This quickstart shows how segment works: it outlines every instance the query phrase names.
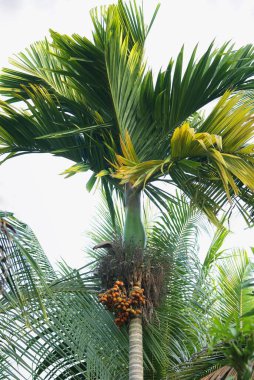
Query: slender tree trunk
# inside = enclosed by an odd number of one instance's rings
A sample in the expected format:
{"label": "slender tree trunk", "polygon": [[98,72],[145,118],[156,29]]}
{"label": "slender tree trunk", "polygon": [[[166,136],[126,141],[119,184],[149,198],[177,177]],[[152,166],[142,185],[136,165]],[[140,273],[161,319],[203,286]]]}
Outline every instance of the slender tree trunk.
{"label": "slender tree trunk", "polygon": [[142,330],[142,317],[136,317],[131,319],[129,327],[129,380],[143,380],[143,353]]}
{"label": "slender tree trunk", "polygon": [[[124,232],[124,245],[130,249],[144,249],[146,240],[145,232],[141,216],[141,211],[140,192],[138,192],[129,185],[126,185],[126,214]],[[129,380],[143,380],[143,351],[142,328],[142,316],[137,316],[130,319],[129,330]],[[134,285],[133,290],[141,288],[141,278],[139,283]]]}

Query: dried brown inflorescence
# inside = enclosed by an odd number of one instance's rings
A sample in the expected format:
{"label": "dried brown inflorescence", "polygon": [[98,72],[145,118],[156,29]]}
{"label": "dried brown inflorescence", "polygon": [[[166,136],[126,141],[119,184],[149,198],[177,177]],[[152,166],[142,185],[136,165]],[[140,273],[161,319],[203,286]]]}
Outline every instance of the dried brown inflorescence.
{"label": "dried brown inflorescence", "polygon": [[[115,293],[114,288],[119,281],[125,285],[119,286],[118,292],[122,294],[125,301],[133,296],[138,295],[135,291],[139,288],[142,292],[142,296],[145,296],[145,302],[139,310],[140,310],[144,320],[149,321],[152,319],[154,307],[158,307],[165,294],[164,284],[165,270],[165,266],[158,259],[154,259],[156,253],[133,247],[123,247],[122,241],[117,241],[110,243],[108,241],[106,246],[100,244],[94,248],[105,248],[105,254],[101,255],[98,266],[96,271],[101,281],[101,286],[104,291],[103,295],[100,299],[102,303],[106,304],[108,309],[112,311],[111,304],[111,298],[115,299],[110,295]],[[130,315],[125,313],[133,313],[128,310],[130,305],[122,303],[126,310],[119,308],[117,309],[121,311],[120,316],[118,312],[116,323],[122,325],[128,322]],[[118,299],[122,297],[117,294]],[[133,299],[133,302],[138,301]]]}

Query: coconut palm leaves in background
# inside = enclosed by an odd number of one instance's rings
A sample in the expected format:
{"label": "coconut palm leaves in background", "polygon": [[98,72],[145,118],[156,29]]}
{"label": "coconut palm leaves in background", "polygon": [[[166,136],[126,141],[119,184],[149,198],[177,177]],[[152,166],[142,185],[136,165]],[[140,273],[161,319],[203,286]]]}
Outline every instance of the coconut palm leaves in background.
{"label": "coconut palm leaves in background", "polygon": [[[145,66],[144,51],[146,38],[157,13],[158,7],[149,25],[145,26],[143,10],[134,3],[126,4],[119,0],[118,4],[96,10],[91,13],[94,28],[92,41],[77,35],[71,37],[51,31],[51,41],[43,41],[36,43],[12,60],[13,68],[4,69],[0,79],[0,92],[6,102],[1,102],[0,129],[1,154],[6,158],[33,152],[50,153],[73,160],[75,165],[67,170],[67,174],[89,169],[94,171],[87,188],[92,189],[98,175],[101,180],[113,216],[112,189],[124,191],[122,184],[128,182],[146,192],[153,202],[165,206],[165,192],[157,190],[153,181],[161,178],[179,187],[201,208],[212,218],[229,199],[241,210],[247,220],[252,220],[253,198],[253,146],[250,140],[253,136],[252,99],[244,95],[246,90],[254,89],[253,74],[254,51],[250,44],[237,50],[227,43],[217,50],[212,43],[205,53],[197,60],[195,48],[187,64],[183,64],[183,48],[175,61],[171,60],[166,69],[156,76]],[[196,118],[192,126],[193,116],[204,106],[221,97],[218,103],[206,120]],[[14,107],[23,104],[23,110]]]}
{"label": "coconut palm leaves in background", "polygon": [[[252,318],[248,316],[254,308],[254,297],[250,295],[253,287],[249,280],[253,266],[250,262],[246,253],[241,251],[230,252],[220,250],[220,246],[226,232],[218,232],[209,251],[203,267],[197,258],[198,236],[200,214],[187,204],[184,199],[178,196],[179,205],[169,204],[170,214],[147,224],[149,233],[147,252],[156,252],[155,260],[168,263],[165,270],[165,291],[154,311],[152,320],[144,326],[144,345],[145,379],[198,379],[213,371],[226,365],[231,368],[242,362],[250,365],[252,361],[247,342],[251,342]],[[2,219],[15,228],[15,236],[11,230],[10,235],[20,242],[9,257],[11,278],[17,286],[17,291],[13,290],[8,279],[1,301],[1,373],[0,378],[5,379],[63,379],[107,379],[128,378],[128,335],[125,326],[120,331],[114,323],[113,316],[99,304],[97,298],[100,282],[96,269],[100,261],[107,253],[107,249],[93,251],[93,263],[79,271],[70,269],[63,264],[60,273],[55,272],[44,255],[34,235],[26,226],[10,216]],[[106,207],[101,206],[100,213],[105,223],[96,223],[92,232],[94,242],[122,237],[122,211],[118,209],[117,228],[114,227]],[[39,251],[40,265],[32,264]],[[14,265],[18,257],[23,257],[18,267]],[[239,350],[244,353],[239,362]],[[1,242],[6,235],[2,231]],[[237,343],[238,352],[234,352]]]}

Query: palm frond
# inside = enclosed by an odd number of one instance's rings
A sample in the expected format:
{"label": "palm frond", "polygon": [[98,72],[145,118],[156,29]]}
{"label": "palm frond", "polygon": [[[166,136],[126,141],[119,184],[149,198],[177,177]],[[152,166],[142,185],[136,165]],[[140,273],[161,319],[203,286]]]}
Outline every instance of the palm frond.
{"label": "palm frond", "polygon": [[223,249],[221,250],[223,244],[226,238],[229,234],[231,232],[224,227],[223,227],[216,230],[212,240],[205,257],[202,267],[202,271],[203,271],[205,276],[210,272],[213,265],[218,262],[218,259],[222,256],[225,251]]}
{"label": "palm frond", "polygon": [[[18,378],[19,369],[24,374],[24,378],[45,379],[56,379],[69,376],[74,379],[79,374],[88,379],[100,378],[111,379],[122,372],[124,378],[128,364],[128,343],[126,331],[121,332],[115,325],[111,314],[103,309],[97,300],[96,296],[92,295],[86,290],[85,283],[91,282],[90,278],[80,276],[77,271],[69,270],[65,273],[65,278],[59,278],[49,263],[37,240],[31,231],[26,225],[19,222],[10,215],[3,215],[3,222],[2,227],[6,233],[1,233],[1,249],[8,254],[8,260],[11,264],[6,279],[6,284],[3,295],[0,300],[1,319],[0,324],[2,363],[3,374],[7,376],[11,373],[14,378]],[[118,345],[118,361],[114,362],[115,350]],[[1,269],[5,261],[1,260]]]}
{"label": "palm frond", "polygon": [[[157,261],[161,261],[168,265],[164,280],[166,285],[164,297],[161,304],[156,310],[154,319],[152,324],[145,327],[145,332],[148,336],[148,342],[153,341],[147,348],[158,373],[161,378],[166,378],[168,369],[183,361],[187,360],[191,352],[195,352],[205,344],[204,335],[202,332],[202,320],[197,302],[193,299],[201,269],[201,265],[197,257],[197,253],[199,249],[198,242],[199,230],[205,226],[205,221],[198,210],[188,204],[185,197],[177,194],[175,199],[179,200],[175,204],[168,202],[168,213],[162,216],[154,222],[153,226],[149,233],[148,245],[154,250]],[[202,290],[199,289],[199,302],[201,299]],[[160,348],[156,346],[156,342],[159,342]]]}
{"label": "palm frond", "polygon": [[[247,252],[238,250],[234,252],[233,256],[223,260],[222,263],[217,265],[218,275],[217,273],[218,283],[218,299],[214,307],[220,317],[221,323],[223,323],[223,320],[228,320],[232,323],[236,323],[236,327],[243,331],[245,329],[249,330],[252,322],[249,318],[245,317],[242,323],[241,320],[242,315],[248,312],[254,305],[254,300],[250,293],[250,289],[245,289],[243,286],[244,282],[252,276],[254,268],[252,263],[251,263]],[[223,303],[219,300],[223,298]]]}
{"label": "palm frond", "polygon": [[172,131],[192,114],[213,100],[221,96],[229,89],[236,91],[253,86],[252,74],[253,52],[253,45],[247,45],[239,49],[235,50],[233,44],[226,43],[217,49],[214,49],[214,43],[212,43],[198,61],[196,61],[196,55],[197,47],[194,49],[185,71],[183,73],[183,55],[184,49],[182,48],[178,56],[174,67],[173,60],[171,60],[165,72],[159,73],[155,89],[156,99],[154,102],[154,112],[158,118],[158,123],[168,130]]}
{"label": "palm frond", "polygon": [[42,313],[46,316],[46,311],[45,304],[43,297],[47,287],[44,277],[47,275],[47,281],[52,281],[56,276],[49,262],[43,252],[38,241],[31,230],[24,224],[15,219],[12,214],[1,213],[1,229],[0,233],[1,263],[1,290],[2,296],[0,302],[0,309],[1,313],[9,309],[18,308],[29,324],[30,313],[32,312],[30,302],[36,298],[38,304],[37,308],[41,309]]}
{"label": "palm frond", "polygon": [[[254,345],[253,332],[253,323],[251,317],[248,313],[253,307],[253,297],[250,293],[250,288],[245,289],[244,285],[253,275],[253,265],[249,260],[247,252],[236,250],[217,262],[216,265],[210,266],[208,277],[210,277],[213,284],[211,290],[216,297],[213,303],[210,307],[209,318],[206,322],[208,346],[191,357],[187,362],[180,365],[176,371],[176,378],[180,380],[197,379],[203,378],[208,379],[224,374],[225,379],[229,379],[231,374],[235,376],[236,372],[248,374],[246,378],[251,378],[253,362],[253,349]],[[254,285],[250,285],[252,290]]]}
{"label": "palm frond", "polygon": [[[160,73],[154,85],[152,71],[146,70],[143,58],[145,41],[158,9],[154,13],[150,25],[145,25],[143,11],[136,3],[125,3],[119,0],[118,4],[92,11],[92,19],[94,27],[93,41],[75,34],[71,37],[51,31],[52,43],[46,40],[33,45],[13,61],[16,69],[5,69],[0,80],[0,92],[7,100],[3,103],[0,118],[0,153],[7,159],[26,153],[45,152],[69,158],[77,164],[75,172],[89,167],[94,173],[88,185],[91,189],[99,177],[107,197],[113,218],[115,213],[110,190],[122,191],[124,183],[130,182],[141,189],[147,187],[146,192],[155,203],[164,206],[163,192],[157,195],[149,183],[169,174],[173,182],[204,210],[215,221],[214,214],[231,198],[249,222],[248,212],[253,210],[252,193],[253,161],[251,140],[253,132],[252,102],[244,91],[252,88],[253,47],[249,45],[236,50],[228,43],[215,50],[212,43],[200,59],[196,60],[196,47],[192,54],[185,72],[183,72],[183,48],[179,54],[175,64],[171,60],[166,71]],[[222,97],[209,117],[205,120],[197,116],[199,109],[218,97]],[[25,111],[17,110],[9,103],[20,102],[27,107]],[[128,159],[128,148],[132,146],[136,159]],[[182,123],[186,120],[193,124],[183,133]],[[192,140],[181,152],[177,151],[188,139]],[[231,97],[229,92],[242,92]]]}
{"label": "palm frond", "polygon": [[[214,218],[216,211],[233,198],[237,198],[234,203],[241,204],[240,200],[243,195],[241,191],[244,186],[253,193],[253,145],[251,141],[253,134],[253,120],[252,113],[253,105],[247,101],[242,104],[242,94],[231,96],[231,92],[225,92],[209,116],[198,124],[197,132],[186,122],[174,129],[169,146],[170,154],[163,160],[157,160],[141,161],[128,134],[121,141],[123,156],[116,155],[113,166],[115,170],[111,177],[119,179],[121,184],[129,183],[138,188],[144,188],[147,183],[155,180],[160,177],[166,177],[170,176],[175,184],[188,194],[194,202],[198,199],[198,206],[210,216]],[[247,202],[247,196],[245,206],[252,207],[251,202]],[[196,196],[192,192],[196,187]]]}

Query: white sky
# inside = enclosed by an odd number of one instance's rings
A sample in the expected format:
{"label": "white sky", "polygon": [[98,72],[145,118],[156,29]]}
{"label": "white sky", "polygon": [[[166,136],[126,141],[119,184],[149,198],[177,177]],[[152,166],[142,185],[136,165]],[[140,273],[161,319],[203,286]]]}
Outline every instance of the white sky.
{"label": "white sky", "polygon": [[[58,175],[73,163],[66,160],[48,156],[29,155],[11,160],[0,167],[0,209],[14,212],[17,217],[29,224],[36,234],[49,258],[53,263],[63,257],[71,266],[81,266],[84,262],[84,255],[83,250],[86,243],[86,236],[85,232],[88,228],[96,207],[96,196],[87,193],[85,186],[88,175],[80,174],[69,179],[65,179]],[[161,7],[148,41],[147,48],[148,64],[156,70],[167,64],[171,56],[175,57],[182,45],[185,44],[187,57],[198,41],[201,53],[215,37],[217,46],[228,40],[234,41],[238,47],[247,43],[252,43],[254,38],[254,0],[161,0]],[[87,36],[91,36],[91,23],[89,17],[89,10],[95,6],[112,3],[114,1],[102,0],[0,0],[0,67],[7,65],[9,56],[22,50],[33,42],[44,38],[50,28],[65,34],[77,33]],[[243,231],[239,219],[235,218],[230,225],[237,232],[231,239],[228,245],[241,244],[250,244],[254,246],[253,231]],[[144,8],[147,15],[151,13],[158,1],[152,0],[144,1]],[[207,244],[204,238],[203,245]]]}

